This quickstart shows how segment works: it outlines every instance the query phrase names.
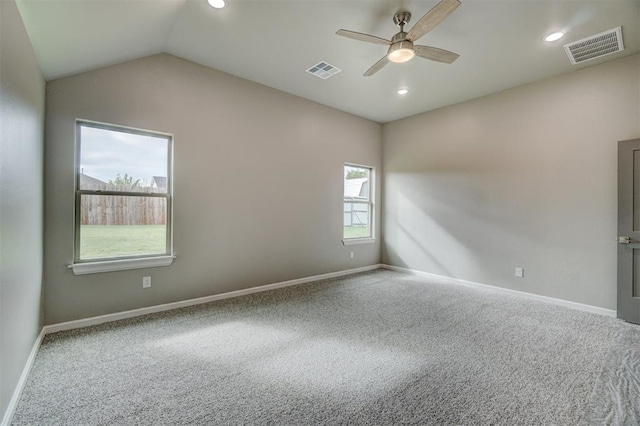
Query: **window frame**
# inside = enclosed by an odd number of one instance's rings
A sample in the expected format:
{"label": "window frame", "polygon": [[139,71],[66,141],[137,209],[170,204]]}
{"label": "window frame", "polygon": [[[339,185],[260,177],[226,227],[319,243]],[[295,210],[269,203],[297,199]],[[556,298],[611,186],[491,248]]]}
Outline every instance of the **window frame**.
{"label": "window frame", "polygon": [[[74,234],[73,263],[69,266],[76,275],[160,266],[166,266],[172,263],[175,256],[173,252],[173,146],[174,138],[172,134],[82,119],[76,119],[75,131],[74,212]],[[166,199],[166,233],[165,252],[161,253],[126,255],[102,258],[80,259],[81,225],[81,201],[83,195],[117,196],[162,198]],[[105,130],[164,139],[167,141],[167,185],[165,193],[85,189],[81,189],[81,154],[82,150],[81,131],[82,127],[87,127]]]}
{"label": "window frame", "polygon": [[[372,243],[376,242],[375,229],[375,167],[367,165],[345,162],[342,169],[343,175],[343,186],[342,220],[343,226],[342,241],[345,246],[350,245]],[[364,237],[344,237],[344,203],[359,204],[363,204],[368,205],[369,236]],[[353,167],[363,169],[367,169],[369,172],[369,177],[368,200],[364,201],[348,199],[344,196],[345,167]]]}

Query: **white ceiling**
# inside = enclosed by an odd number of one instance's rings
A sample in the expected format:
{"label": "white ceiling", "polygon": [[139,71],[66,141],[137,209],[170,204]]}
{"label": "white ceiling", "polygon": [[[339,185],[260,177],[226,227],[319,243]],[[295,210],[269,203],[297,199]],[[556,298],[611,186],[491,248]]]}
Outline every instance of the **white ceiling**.
{"label": "white ceiling", "polygon": [[[215,10],[203,0],[16,0],[45,78],[50,80],[144,56],[164,52],[351,113],[383,123],[632,54],[640,51],[640,0],[462,0],[462,5],[436,28],[417,42],[460,53],[460,59],[449,65],[416,58],[404,64],[390,64],[372,77],[362,77],[363,73],[387,52],[385,47],[336,36],[335,32],[342,28],[389,38],[398,31],[391,18],[399,10],[409,10],[413,16],[408,28],[436,4],[438,0],[228,0],[225,9]],[[580,65],[571,65],[563,49],[563,45],[622,25],[625,51]],[[322,60],[343,70],[325,81],[304,71]],[[566,37],[554,43],[545,42],[542,37],[557,30],[566,31]],[[409,87],[410,93],[401,97],[396,92],[399,87]]]}

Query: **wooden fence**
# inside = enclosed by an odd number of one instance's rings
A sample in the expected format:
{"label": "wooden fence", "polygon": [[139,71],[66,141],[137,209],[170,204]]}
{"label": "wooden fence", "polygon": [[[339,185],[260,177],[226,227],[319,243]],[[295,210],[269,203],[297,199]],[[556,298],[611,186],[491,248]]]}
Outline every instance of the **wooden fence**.
{"label": "wooden fence", "polygon": [[[82,225],[165,225],[167,218],[167,200],[163,197],[125,196],[103,195],[94,195],[84,194],[81,198],[81,207],[80,212]],[[147,192],[156,192],[154,189]]]}

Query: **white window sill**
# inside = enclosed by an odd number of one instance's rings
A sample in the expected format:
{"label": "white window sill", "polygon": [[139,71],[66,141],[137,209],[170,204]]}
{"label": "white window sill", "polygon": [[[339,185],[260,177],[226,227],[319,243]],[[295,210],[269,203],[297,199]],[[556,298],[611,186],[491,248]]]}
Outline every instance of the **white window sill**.
{"label": "white window sill", "polygon": [[101,261],[71,264],[67,267],[73,270],[74,275],[81,275],[126,270],[165,266],[171,265],[171,264],[176,256],[168,255],[164,256],[152,257],[147,258],[123,259],[108,261]]}
{"label": "white window sill", "polygon": [[344,246],[347,246],[361,244],[366,244],[375,243],[376,239],[374,238],[352,238],[348,239],[343,239],[342,241]]}

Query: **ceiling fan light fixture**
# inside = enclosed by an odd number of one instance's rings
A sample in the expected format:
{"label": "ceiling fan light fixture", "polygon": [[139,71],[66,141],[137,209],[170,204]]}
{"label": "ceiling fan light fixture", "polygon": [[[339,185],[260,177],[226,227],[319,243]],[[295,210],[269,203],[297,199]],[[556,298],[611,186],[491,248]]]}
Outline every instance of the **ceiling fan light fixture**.
{"label": "ceiling fan light fixture", "polygon": [[391,45],[388,52],[387,57],[391,62],[398,63],[403,63],[408,61],[415,56],[415,52],[413,48],[413,43],[409,41],[403,40],[395,43]]}
{"label": "ceiling fan light fixture", "polygon": [[224,8],[225,4],[225,1],[223,0],[208,0],[208,4],[212,7],[218,9]]}

